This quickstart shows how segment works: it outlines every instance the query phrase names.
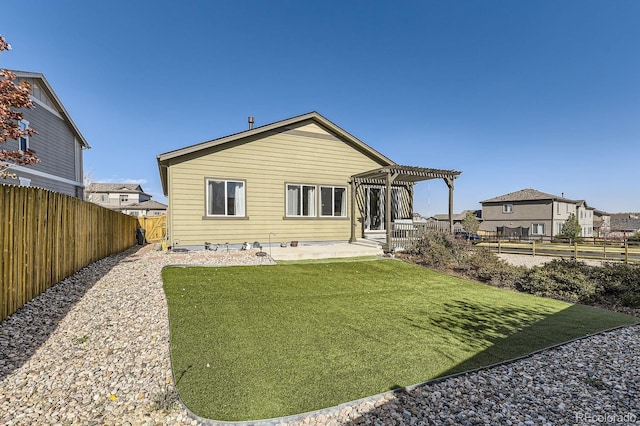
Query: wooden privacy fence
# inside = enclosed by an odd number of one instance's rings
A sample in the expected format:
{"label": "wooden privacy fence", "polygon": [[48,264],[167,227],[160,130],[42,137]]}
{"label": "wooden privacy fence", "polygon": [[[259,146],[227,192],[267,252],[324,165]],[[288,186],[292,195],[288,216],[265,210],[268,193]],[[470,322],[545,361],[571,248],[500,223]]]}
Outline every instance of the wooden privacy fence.
{"label": "wooden privacy fence", "polygon": [[115,253],[121,252],[135,244],[136,218],[74,198],[39,188],[1,185],[0,190],[0,309],[0,321],[10,315],[29,301],[60,281],[72,275],[84,266]]}
{"label": "wooden privacy fence", "polygon": [[166,230],[166,215],[159,216],[139,216],[137,219],[140,228],[145,229],[145,239],[150,242],[155,242],[163,240],[165,238]]}

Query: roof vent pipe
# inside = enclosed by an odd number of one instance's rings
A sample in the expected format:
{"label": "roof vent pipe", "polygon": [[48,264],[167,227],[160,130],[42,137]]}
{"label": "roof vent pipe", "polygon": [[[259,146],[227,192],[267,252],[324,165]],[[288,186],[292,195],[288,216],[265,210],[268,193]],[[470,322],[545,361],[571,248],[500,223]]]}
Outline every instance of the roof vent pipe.
{"label": "roof vent pipe", "polygon": [[253,129],[254,125],[254,118],[253,116],[249,116],[248,119],[249,129]]}

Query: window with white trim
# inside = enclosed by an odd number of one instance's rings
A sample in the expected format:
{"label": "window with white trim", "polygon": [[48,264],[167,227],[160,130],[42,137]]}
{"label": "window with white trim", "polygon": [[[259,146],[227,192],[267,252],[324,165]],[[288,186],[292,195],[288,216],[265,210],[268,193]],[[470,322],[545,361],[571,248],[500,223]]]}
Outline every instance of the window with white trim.
{"label": "window with white trim", "polygon": [[320,214],[324,217],[347,217],[347,204],[346,187],[320,186],[320,200],[321,208]]}
{"label": "window with white trim", "polygon": [[532,235],[544,235],[545,233],[545,227],[544,223],[535,223],[531,225],[532,231]]}
{"label": "window with white trim", "polygon": [[245,185],[244,181],[209,179],[206,180],[206,216],[222,216],[245,217],[245,206],[246,202],[245,195]]}
{"label": "window with white trim", "polygon": [[286,184],[286,217],[316,217],[316,185],[296,184]]}
{"label": "window with white trim", "polygon": [[[23,134],[19,139],[19,151],[25,151],[29,149],[29,138],[28,134]],[[20,120],[19,125],[20,130],[22,131],[26,131],[29,127],[29,122],[26,120]]]}
{"label": "window with white trim", "polygon": [[513,211],[513,204],[503,204],[502,212],[505,213],[512,213]]}

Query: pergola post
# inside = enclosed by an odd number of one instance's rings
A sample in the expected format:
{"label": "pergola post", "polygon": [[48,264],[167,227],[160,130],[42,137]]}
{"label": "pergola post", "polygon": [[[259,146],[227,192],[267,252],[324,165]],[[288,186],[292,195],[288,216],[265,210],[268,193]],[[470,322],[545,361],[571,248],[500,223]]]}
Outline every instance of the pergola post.
{"label": "pergola post", "polygon": [[356,228],[355,210],[356,198],[356,186],[355,179],[351,179],[351,202],[350,213],[351,221],[350,219],[351,224],[350,243],[356,242],[355,228]]}
{"label": "pergola post", "polygon": [[391,172],[389,171],[386,175],[385,181],[386,185],[385,194],[385,220],[386,240],[387,250],[391,250],[391,238],[392,234],[391,229]]}
{"label": "pergola post", "polygon": [[444,178],[444,180],[447,185],[449,189],[449,200],[448,207],[449,227],[450,233],[454,233],[453,217],[454,205],[453,207],[454,193],[454,180],[451,178]]}

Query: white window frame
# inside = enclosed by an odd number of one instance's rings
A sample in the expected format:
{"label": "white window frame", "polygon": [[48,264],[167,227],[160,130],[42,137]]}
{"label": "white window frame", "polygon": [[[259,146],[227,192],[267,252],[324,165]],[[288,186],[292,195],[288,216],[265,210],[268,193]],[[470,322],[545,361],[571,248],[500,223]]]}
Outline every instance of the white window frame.
{"label": "white window frame", "polygon": [[[206,178],[205,181],[205,213],[206,217],[218,217],[241,218],[246,218],[246,181],[235,179],[228,179]],[[211,197],[210,184],[211,182],[220,183],[224,183],[224,214],[215,214],[212,212],[210,199]],[[230,214],[229,211],[229,184],[240,184],[241,192],[237,193],[233,199],[238,201],[234,202],[234,212]]]}
{"label": "white window frame", "polygon": [[[531,234],[534,235],[545,235],[545,224],[543,223],[533,223],[531,226]],[[541,232],[538,232],[538,229],[541,228]]]}
{"label": "white window frame", "polygon": [[[285,186],[285,217],[293,217],[312,218],[317,217],[318,195],[317,185],[307,184],[287,183]],[[308,206],[308,213],[304,215],[304,203],[305,197],[300,196],[297,203],[298,205],[296,210],[300,212],[299,214],[293,214],[290,209],[290,206],[295,202],[290,200],[290,190],[296,187],[299,189],[299,194],[303,194],[305,188],[313,190],[313,197],[308,197],[307,201],[312,203],[312,205]]]}
{"label": "white window frame", "polygon": [[124,203],[128,203],[129,202],[129,198],[127,194],[122,194],[120,195],[119,196],[119,202],[120,204]]}
{"label": "white window frame", "polygon": [[506,203],[502,205],[502,213],[506,214],[510,214],[513,213],[513,204],[511,203]]}
{"label": "white window frame", "polygon": [[[18,149],[21,153],[29,149],[30,143],[30,139],[28,134],[23,134],[25,135],[20,136],[18,140]],[[20,129],[24,131],[28,129],[30,124],[28,120],[23,119],[18,122]],[[23,149],[23,145],[24,143],[24,147]]]}
{"label": "white window frame", "polygon": [[[321,217],[347,217],[347,186],[320,185],[319,195],[320,199],[319,207],[319,212]],[[323,196],[322,192],[327,189],[331,190],[331,214],[324,214],[323,209]],[[336,214],[336,206],[335,202],[336,190],[343,190],[343,196],[341,204],[341,210],[340,214]]]}

